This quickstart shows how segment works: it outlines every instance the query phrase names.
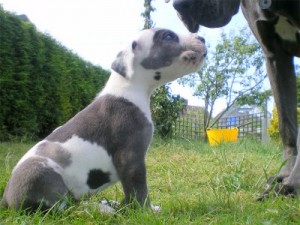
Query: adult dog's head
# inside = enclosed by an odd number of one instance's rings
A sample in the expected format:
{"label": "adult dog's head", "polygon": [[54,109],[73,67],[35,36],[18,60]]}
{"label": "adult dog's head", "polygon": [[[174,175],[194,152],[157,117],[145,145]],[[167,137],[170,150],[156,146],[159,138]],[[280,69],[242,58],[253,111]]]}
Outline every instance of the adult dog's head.
{"label": "adult dog's head", "polygon": [[[253,10],[257,17],[258,17],[262,20],[274,19],[275,17],[282,16],[288,19],[291,24],[299,29],[300,25],[300,18],[299,14],[300,0],[292,0],[288,1],[282,0],[173,0],[173,6],[177,11],[180,18],[187,27],[189,31],[193,32],[197,32],[200,25],[210,28],[222,27],[229,23],[232,17],[238,12],[240,3],[245,9],[243,10]],[[166,0],[167,2],[171,0]]]}
{"label": "adult dog's head", "polygon": [[[213,28],[220,27],[224,26],[229,23],[233,15],[237,13],[239,8],[240,0],[173,0],[173,6],[177,11],[179,16],[190,32],[197,32],[199,28],[199,24],[209,28]],[[254,1],[250,0],[248,1]]]}

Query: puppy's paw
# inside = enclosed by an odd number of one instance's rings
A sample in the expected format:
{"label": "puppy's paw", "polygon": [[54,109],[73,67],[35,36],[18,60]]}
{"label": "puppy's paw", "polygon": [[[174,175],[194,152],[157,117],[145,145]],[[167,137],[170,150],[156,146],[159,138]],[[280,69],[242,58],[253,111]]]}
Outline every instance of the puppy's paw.
{"label": "puppy's paw", "polygon": [[156,206],[151,204],[151,208],[154,213],[159,213],[161,211],[161,207],[160,206]]}
{"label": "puppy's paw", "polygon": [[100,212],[108,214],[112,214],[116,212],[116,207],[117,209],[120,205],[120,203],[116,201],[112,200],[108,201],[109,200],[102,200],[99,205],[99,208]]}
{"label": "puppy's paw", "polygon": [[[122,205],[118,202],[113,200],[102,200],[99,204],[99,208],[100,212],[108,214],[112,214],[116,213],[119,208],[120,210],[120,205]],[[156,206],[151,204],[151,208],[152,212],[157,213],[159,213],[161,211],[161,207],[160,206]]]}

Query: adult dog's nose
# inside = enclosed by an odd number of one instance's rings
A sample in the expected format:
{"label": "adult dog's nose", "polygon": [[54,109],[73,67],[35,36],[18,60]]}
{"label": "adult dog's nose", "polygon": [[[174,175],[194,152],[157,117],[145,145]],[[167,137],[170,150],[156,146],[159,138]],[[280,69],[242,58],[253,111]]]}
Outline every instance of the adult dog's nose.
{"label": "adult dog's nose", "polygon": [[191,8],[191,4],[189,4],[189,2],[185,0],[174,0],[173,2],[173,6],[176,10],[180,12],[185,11],[189,11]]}
{"label": "adult dog's nose", "polygon": [[205,39],[204,38],[200,36],[196,36],[196,38],[202,42],[204,45],[205,43]]}

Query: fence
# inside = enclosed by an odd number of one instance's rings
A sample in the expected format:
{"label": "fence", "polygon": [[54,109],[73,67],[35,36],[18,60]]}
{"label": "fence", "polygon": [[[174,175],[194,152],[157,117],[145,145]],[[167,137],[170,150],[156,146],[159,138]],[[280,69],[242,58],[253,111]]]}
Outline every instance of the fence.
{"label": "fence", "polygon": [[[262,139],[264,123],[264,113],[255,113],[257,114],[243,115],[245,116],[229,117],[221,118],[217,124],[216,123],[216,128],[220,128],[239,127],[239,137],[243,137],[248,136],[256,138],[260,140]],[[190,110],[181,114],[177,120],[175,124],[175,136],[190,139],[203,140],[204,136],[204,124],[203,120],[204,116],[203,112],[199,111],[197,114],[194,110]]]}
{"label": "fence", "polygon": [[203,121],[204,116],[203,109],[201,108],[189,106],[189,107],[184,109],[184,110],[180,115],[175,124],[175,136],[190,139],[203,140],[204,134],[204,125]]}
{"label": "fence", "polygon": [[177,120],[175,124],[175,136],[179,137],[183,137],[189,139],[194,139],[199,140],[204,138],[204,128],[203,119],[186,116],[185,117],[181,117],[178,119]]}
{"label": "fence", "polygon": [[255,113],[257,114],[253,114],[235,117],[231,117],[221,118],[218,123],[216,128],[223,128],[238,127],[239,129],[239,137],[249,136],[254,137],[261,139],[262,137],[262,132],[264,116],[264,113]]}

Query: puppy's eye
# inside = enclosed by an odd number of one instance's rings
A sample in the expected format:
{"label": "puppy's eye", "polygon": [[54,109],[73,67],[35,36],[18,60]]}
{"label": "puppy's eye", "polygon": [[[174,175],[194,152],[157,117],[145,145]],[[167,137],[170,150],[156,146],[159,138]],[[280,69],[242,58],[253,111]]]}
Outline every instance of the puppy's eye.
{"label": "puppy's eye", "polygon": [[136,48],[137,44],[136,40],[135,42],[134,40],[132,43],[132,49],[134,50]]}
{"label": "puppy's eye", "polygon": [[173,33],[169,32],[163,35],[163,40],[167,41],[171,41],[176,39],[176,35]]}

